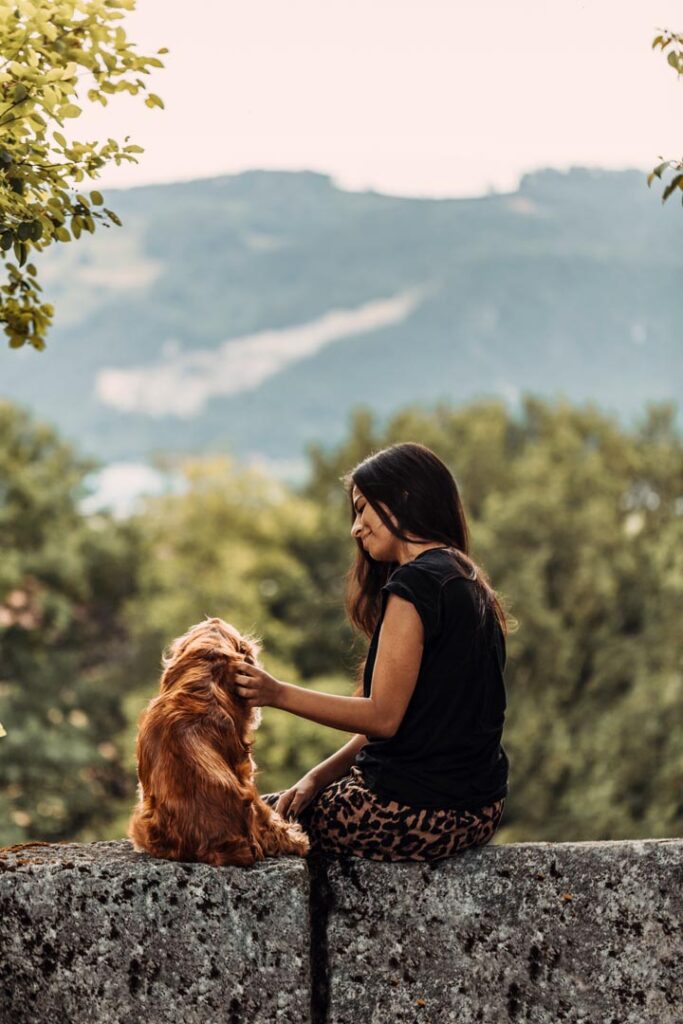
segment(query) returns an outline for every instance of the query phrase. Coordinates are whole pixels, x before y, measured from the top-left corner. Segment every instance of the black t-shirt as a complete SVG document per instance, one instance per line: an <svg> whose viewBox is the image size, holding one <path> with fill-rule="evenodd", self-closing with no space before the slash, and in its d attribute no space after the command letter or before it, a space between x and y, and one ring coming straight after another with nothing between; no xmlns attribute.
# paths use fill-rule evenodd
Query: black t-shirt
<svg viewBox="0 0 683 1024"><path fill-rule="evenodd" d="M397 568L381 590L381 614L370 643L364 678L364 695L369 696L380 630L390 592L414 603L424 626L424 649L415 689L397 733L391 738L368 737L368 741L355 758L369 786L384 796L415 807L469 810L489 804L508 793L508 759L501 745L506 699L503 675L506 657L504 635L492 610L487 607L482 624L477 601L478 584L461 576L447 548L431 548L419 554L416 559Z"/></svg>

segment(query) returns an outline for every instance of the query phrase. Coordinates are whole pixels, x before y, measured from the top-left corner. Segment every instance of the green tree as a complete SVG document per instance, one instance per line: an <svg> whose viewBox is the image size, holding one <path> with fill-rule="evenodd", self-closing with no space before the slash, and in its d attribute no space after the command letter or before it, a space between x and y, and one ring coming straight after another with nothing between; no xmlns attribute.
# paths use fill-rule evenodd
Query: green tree
<svg viewBox="0 0 683 1024"><path fill-rule="evenodd" d="M671 173L671 177L665 184L662 194L663 203L677 190L683 191L683 160L670 159L665 160L660 156L660 162L648 176L648 185L651 185L655 177L663 181L663 175ZM667 62L676 72L679 77L683 74L683 35L666 30L654 38L652 45L653 49L658 47L662 52L667 51ZM681 200L683 204L683 194Z"/></svg>
<svg viewBox="0 0 683 1024"><path fill-rule="evenodd" d="M139 56L121 24L125 11L134 10L136 0L0 0L0 243L7 279L0 287L0 318L11 347L21 347L27 342L41 350L53 316L53 306L41 300L37 268L29 259L32 250L39 252L52 243L65 243L95 229L97 224L121 224L115 212L105 207L100 192L78 190L85 179L95 179L109 163L135 162L142 148L125 140L123 146L112 138L103 143L78 141L65 136L65 120L79 117L82 108L76 102L84 93L90 101L106 106L111 95L122 91L134 95L147 90L143 76L163 65L157 56ZM145 102L151 107L164 105L158 96L147 92Z"/></svg>
<svg viewBox="0 0 683 1024"><path fill-rule="evenodd" d="M128 790L128 778L112 739L126 725L121 702L131 670L121 608L133 591L138 558L135 538L128 523L117 524L102 516L83 518L78 508L90 464L82 460L48 427L35 422L24 412L3 401L0 405L0 709L6 732L0 743L0 843L70 838L85 826L107 821L112 800Z"/></svg>
<svg viewBox="0 0 683 1024"><path fill-rule="evenodd" d="M122 524L77 512L85 467L55 435L8 406L0 407L0 714L8 734L0 741L0 815L9 822L5 842L23 838L105 838L123 835L135 792L135 738L138 712L157 691L161 649L176 635L207 614L217 614L264 639L264 664L281 677L348 694L364 644L354 645L343 611L343 580L354 551L341 476L367 454L394 441L422 440L445 460L458 480L472 529L474 557L483 565L518 624L508 641L506 748L511 759L511 791L500 841L600 839L679 835L683 824L683 644L679 623L683 597L683 445L673 405L650 406L638 425L627 429L596 409L526 398L514 417L500 401L475 402L465 407L406 408L382 424L365 410L356 411L347 439L334 449L311 448L311 479L296 493L258 473L241 470L230 459L216 458L185 464L181 491L149 500L138 516ZM261 791L285 786L342 742L342 734L267 708L255 748Z"/></svg>

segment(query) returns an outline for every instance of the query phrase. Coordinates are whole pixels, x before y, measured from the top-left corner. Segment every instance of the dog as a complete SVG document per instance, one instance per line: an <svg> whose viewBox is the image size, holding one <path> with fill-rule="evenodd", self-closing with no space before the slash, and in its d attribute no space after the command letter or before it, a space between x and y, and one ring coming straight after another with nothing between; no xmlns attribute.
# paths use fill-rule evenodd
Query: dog
<svg viewBox="0 0 683 1024"><path fill-rule="evenodd" d="M308 838L298 824L286 821L260 798L254 782L255 763L251 755L253 732L260 724L261 708L248 708L231 685L235 663L244 660L258 665L259 641L243 635L220 618L208 618L172 642L163 659L159 693L140 715L136 748L138 780L138 801L129 821L128 836L137 852L171 860L212 864L248 866L267 857L289 854L304 856L309 848Z"/></svg>

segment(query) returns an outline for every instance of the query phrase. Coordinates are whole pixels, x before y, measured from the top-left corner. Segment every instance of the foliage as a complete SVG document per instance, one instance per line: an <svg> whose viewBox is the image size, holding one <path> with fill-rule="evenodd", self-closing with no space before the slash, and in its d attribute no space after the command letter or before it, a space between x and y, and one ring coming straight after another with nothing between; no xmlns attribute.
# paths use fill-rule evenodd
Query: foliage
<svg viewBox="0 0 683 1024"><path fill-rule="evenodd" d="M665 185L662 194L662 202L666 201L677 189L683 192L683 160L670 159L665 161L661 156L660 162L648 176L648 187L652 184L655 177L661 181L663 175L667 172L672 172L672 176ZM667 62L676 72L679 77L683 75L683 34L675 33L667 30L655 37L652 44L652 48L658 48L663 52L667 50ZM680 200L683 204L683 194Z"/></svg>
<svg viewBox="0 0 683 1024"><path fill-rule="evenodd" d="M112 739L125 724L119 698L126 688L126 644L120 616L122 601L130 592L136 561L136 546L129 526L100 518L86 521L78 512L78 501L84 492L83 479L90 467L51 431L7 403L0 403L0 706L6 733L0 744L0 817L3 843L17 842L29 838L57 839L73 835L87 823L97 824L109 818L108 803L126 789L126 777Z"/></svg>
<svg viewBox="0 0 683 1024"><path fill-rule="evenodd" d="M157 671L161 647L207 614L222 616L242 631L263 636L269 657L296 670L298 676L308 679L321 672L337 674L339 653L350 636L338 620L343 586L337 577L337 560L331 562L327 550L332 540L324 508L291 492L259 471L239 469L229 457L217 456L180 463L181 491L148 500L137 525L144 553L139 572L139 596L129 610L132 634L138 641L143 672Z"/></svg>
<svg viewBox="0 0 683 1024"><path fill-rule="evenodd" d="M181 491L150 500L136 518L125 523L80 518L75 502L84 469L54 435L5 406L2 421L2 559L0 563L0 652L3 662L0 714L8 733L0 745L1 801L11 823L3 841L18 838L111 838L123 835L135 792L134 747L138 713L157 691L161 648L205 614L218 614L264 639L263 662L275 675L328 691L350 693L362 644L355 648L342 610L343 578L354 551L341 476L368 453L394 441L420 440L440 454L458 479L472 529L474 557L483 565L518 625L508 636L508 713L504 741L511 763L510 796L499 841L604 839L678 835L683 824L683 734L677 726L683 697L683 643L679 622L683 596L683 445L672 405L651 406L629 430L595 409L526 398L516 417L496 400L427 409L407 406L383 425L367 410L357 409L343 445L309 449L310 480L296 492L220 456L186 463ZM281 789L344 742L345 734L266 708L255 749L261 791Z"/></svg>
<svg viewBox="0 0 683 1024"><path fill-rule="evenodd" d="M323 507L294 495L256 470L242 470L225 456L184 461L175 467L174 476L181 476L180 492L149 499L136 525L140 548L137 596L128 603L127 620L135 654L130 693L124 704L129 726L116 742L129 771L129 785L119 801L112 805L113 820L103 834L86 829L80 838L123 836L134 792L136 722L142 709L158 690L161 651L171 640L207 615L220 615L240 630L263 639L263 663L282 678L338 693L351 693L351 635L341 616L342 581L338 573L338 559L330 556L335 543ZM340 733L273 709L265 709L255 745L261 791L282 789L340 745Z"/></svg>
<svg viewBox="0 0 683 1024"><path fill-rule="evenodd" d="M142 147L109 139L104 144L67 139L63 123L81 115L78 90L87 88L87 99L107 106L109 96L122 91L134 95L147 89L143 77L163 65L157 56L139 56L121 24L125 11L134 10L136 0L0 0L0 183L0 249L9 280L0 287L0 316L11 347L22 347L27 341L39 350L44 347L54 308L41 300L37 268L27 260L32 249L41 252L53 242L65 243L95 231L96 224L121 224L117 214L105 207L100 192L75 190L86 178L95 180L108 163L136 162ZM159 97L149 92L144 100L149 107L164 106ZM11 251L16 262L8 260Z"/></svg>

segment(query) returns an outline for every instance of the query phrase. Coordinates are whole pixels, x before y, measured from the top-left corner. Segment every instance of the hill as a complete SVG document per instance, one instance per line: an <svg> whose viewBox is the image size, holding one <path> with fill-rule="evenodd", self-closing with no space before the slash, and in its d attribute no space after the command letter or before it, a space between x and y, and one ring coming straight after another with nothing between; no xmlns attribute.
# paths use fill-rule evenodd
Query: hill
<svg viewBox="0 0 683 1024"><path fill-rule="evenodd" d="M308 440L336 441L343 435L350 407L366 402L383 415L405 403L455 402L495 394L514 404L522 391L594 402L626 419L641 410L646 400L681 400L683 352L678 341L683 315L681 221L675 211L661 207L638 171L608 172L576 168L568 172L545 170L524 176L516 193L461 199L416 199L340 191L328 177L314 173L258 172L109 193L107 198L125 224L73 245L61 245L42 258L43 284L58 313L46 352L0 352L0 391L54 422L85 451L105 460L141 460L154 451L229 448L245 458L256 454L275 460L297 459Z"/></svg>

